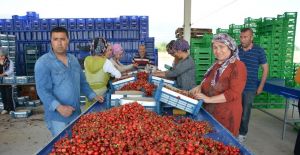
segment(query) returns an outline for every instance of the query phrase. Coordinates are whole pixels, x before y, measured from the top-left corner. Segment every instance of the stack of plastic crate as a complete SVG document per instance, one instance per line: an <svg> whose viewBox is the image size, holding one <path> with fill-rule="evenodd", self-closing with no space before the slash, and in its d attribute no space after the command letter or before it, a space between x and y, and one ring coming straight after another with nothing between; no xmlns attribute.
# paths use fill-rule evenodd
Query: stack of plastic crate
<svg viewBox="0 0 300 155"><path fill-rule="evenodd" d="M191 48L190 53L193 58L195 63L196 73L196 83L199 84L203 79L203 77L207 70L212 64L214 61L214 56L212 52L211 46L212 34L204 34L202 38L191 38Z"/></svg>
<svg viewBox="0 0 300 155"><path fill-rule="evenodd" d="M50 36L50 32L53 27L60 26L68 29L70 42L69 43L68 52L74 55L79 59L84 59L88 54L89 46L93 38L98 37L104 37L111 43L118 43L122 45L125 51L124 57L121 61L122 63L127 64L132 62L132 57L138 53L138 46L141 44L146 44L147 52L151 57L151 61L157 64L157 55L154 46L154 38L149 38L149 21L148 16L122 16L115 18L57 18L59 19L52 18L40 19L38 14L34 12L27 12L25 16L13 15L11 19L0 19L0 33L16 35L16 41L17 54L19 57L16 62L17 75L26 75L27 73L25 68L26 60L25 61L26 54L26 50L25 46L29 44L36 44L40 49L37 55L40 56L49 51Z"/></svg>
<svg viewBox="0 0 300 155"><path fill-rule="evenodd" d="M229 25L229 29L228 34L235 40L237 44L240 44L240 32L243 27L244 29L244 25L240 25L233 24Z"/></svg>
<svg viewBox="0 0 300 155"><path fill-rule="evenodd" d="M260 38L258 34L257 34L259 30L259 26L260 27L262 22L262 18L255 19L250 17L248 17L244 19L244 28L251 28L253 31L253 41L255 44L259 44L260 42Z"/></svg>
<svg viewBox="0 0 300 155"><path fill-rule="evenodd" d="M296 30L297 12L285 12L283 16L284 16L283 21L283 38L282 36L283 48L284 54L282 58L283 58L283 62L285 81L286 86L293 87L294 85L294 65L293 61L294 57L294 48Z"/></svg>
<svg viewBox="0 0 300 155"><path fill-rule="evenodd" d="M269 17L259 18L255 19L250 17L245 18L243 27L248 27L252 29L254 33L254 43L259 45L264 49L266 53L269 66L269 70L268 79L285 79L285 86L291 87L294 86L294 67L293 60L294 50L295 32L296 28L297 12L286 12L282 15L278 15L277 17ZM263 108L279 108L284 107L284 98L273 94L262 93L255 98L255 102L254 107ZM231 35L239 44L238 30L243 26L231 24L228 30L228 34ZM219 28L216 33L223 33L228 29L223 29ZM260 67L259 74L259 78L263 75Z"/></svg>
<svg viewBox="0 0 300 155"><path fill-rule="evenodd" d="M26 75L29 76L33 76L34 74L34 68L35 62L36 62L38 58L39 48L37 44L26 44L25 47L25 59Z"/></svg>
<svg viewBox="0 0 300 155"><path fill-rule="evenodd" d="M223 33L229 34L227 33L229 33L229 29L227 29L217 28L216 30L216 34Z"/></svg>

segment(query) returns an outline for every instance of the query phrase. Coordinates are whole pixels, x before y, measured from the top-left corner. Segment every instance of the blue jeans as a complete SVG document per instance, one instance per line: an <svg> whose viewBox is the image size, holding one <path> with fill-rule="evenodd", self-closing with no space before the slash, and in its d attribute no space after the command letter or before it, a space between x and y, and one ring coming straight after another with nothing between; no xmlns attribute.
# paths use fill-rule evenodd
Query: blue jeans
<svg viewBox="0 0 300 155"><path fill-rule="evenodd" d="M256 94L256 91L244 91L242 94L242 105L243 109L241 122L239 132L240 135L246 135L248 132L248 126L250 118L252 105Z"/></svg>
<svg viewBox="0 0 300 155"><path fill-rule="evenodd" d="M53 137L57 136L60 132L64 130L67 125L68 124L64 122L54 121L49 121L48 123L47 121L47 126L51 133Z"/></svg>

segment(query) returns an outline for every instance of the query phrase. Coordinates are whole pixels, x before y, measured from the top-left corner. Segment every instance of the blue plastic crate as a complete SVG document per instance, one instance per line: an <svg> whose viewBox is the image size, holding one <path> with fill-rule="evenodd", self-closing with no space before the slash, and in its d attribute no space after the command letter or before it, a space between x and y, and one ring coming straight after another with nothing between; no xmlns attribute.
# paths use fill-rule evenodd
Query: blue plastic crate
<svg viewBox="0 0 300 155"><path fill-rule="evenodd" d="M5 23L4 19L0 19L0 31L4 31L5 29Z"/></svg>
<svg viewBox="0 0 300 155"><path fill-rule="evenodd" d="M138 30L139 28L139 17L137 16L130 16L129 19L130 23L129 21L129 28L132 29Z"/></svg>
<svg viewBox="0 0 300 155"><path fill-rule="evenodd" d="M40 30L40 24L39 19L35 19L31 21L31 26L32 30Z"/></svg>
<svg viewBox="0 0 300 155"><path fill-rule="evenodd" d="M118 18L117 17L114 21L114 26L112 27L116 30L119 30L121 27L120 19Z"/></svg>
<svg viewBox="0 0 300 155"><path fill-rule="evenodd" d="M42 34L42 40L47 41L51 40L50 39L50 32L48 31L43 31Z"/></svg>
<svg viewBox="0 0 300 155"><path fill-rule="evenodd" d="M157 86L159 86L161 83L165 85L166 84L173 86L177 85L176 84L176 82L171 80L158 77L154 76L149 76L149 81Z"/></svg>
<svg viewBox="0 0 300 155"><path fill-rule="evenodd" d="M39 19L40 25L40 29L44 31L48 31L50 26L49 27L49 23L48 19ZM46 38L46 40L47 40L47 39Z"/></svg>
<svg viewBox="0 0 300 155"><path fill-rule="evenodd" d="M86 28L86 29L91 30L93 30L95 26L94 23L94 19L92 18L87 18L86 20L85 18Z"/></svg>
<svg viewBox="0 0 300 155"><path fill-rule="evenodd" d="M104 28L104 24L105 26L104 21L104 19L100 18L96 18L94 22L95 22L95 29L98 30L103 30Z"/></svg>
<svg viewBox="0 0 300 155"><path fill-rule="evenodd" d="M120 100L121 98L130 97L143 97L144 95L144 93L139 91L135 91L138 93L134 94L125 93L117 92L117 93L111 89L109 90L108 91L106 95L106 107L111 108L111 107L120 106Z"/></svg>
<svg viewBox="0 0 300 155"><path fill-rule="evenodd" d="M147 110L155 112L158 114L162 113L160 111L160 107L161 107L159 102L156 102L154 98L148 97L125 97L120 99L119 100L119 104L122 105L134 102L138 102L140 104Z"/></svg>
<svg viewBox="0 0 300 155"><path fill-rule="evenodd" d="M114 82L110 82L110 87L112 90L113 91L119 90L121 88L126 84L129 82L132 82L136 80L136 77L132 77L128 78Z"/></svg>
<svg viewBox="0 0 300 155"><path fill-rule="evenodd" d="M148 38L149 37L149 33L146 31L140 31L139 35L140 37L140 39Z"/></svg>
<svg viewBox="0 0 300 155"><path fill-rule="evenodd" d="M105 35L104 35L106 39L113 39L113 30L107 30L106 32L105 30ZM101 36L103 36L102 34Z"/></svg>
<svg viewBox="0 0 300 155"><path fill-rule="evenodd" d="M13 19L14 26L14 30L23 30L23 19L16 18L18 19ZM1 28L0 27L0 29L1 29Z"/></svg>
<svg viewBox="0 0 300 155"><path fill-rule="evenodd" d="M12 19L6 19L4 20L5 24L5 29L9 31L12 30L13 30L13 23Z"/></svg>
<svg viewBox="0 0 300 155"><path fill-rule="evenodd" d="M31 29L31 25L30 21L26 20L22 20L23 22L23 30L28 31L32 30Z"/></svg>
<svg viewBox="0 0 300 155"><path fill-rule="evenodd" d="M67 28L68 26L68 19L62 18L60 19L58 19L58 23L60 27L62 27Z"/></svg>
<svg viewBox="0 0 300 155"><path fill-rule="evenodd" d="M4 77L2 81L4 83L8 84L12 84L16 82L16 81L15 77Z"/></svg>
<svg viewBox="0 0 300 155"><path fill-rule="evenodd" d="M54 29L53 28L58 26L59 24L58 25L58 20L56 19L49 19L49 21L50 29Z"/></svg>
<svg viewBox="0 0 300 155"><path fill-rule="evenodd" d="M34 19L38 19L39 18L39 14L35 12L31 11L27 11L29 12L26 12L26 16L28 20Z"/></svg>
<svg viewBox="0 0 300 155"><path fill-rule="evenodd" d="M121 29L126 29L124 30L129 29L129 16L120 16L120 19Z"/></svg>
<svg viewBox="0 0 300 155"><path fill-rule="evenodd" d="M155 97L157 101L162 102L177 108L185 111L191 114L196 115L198 114L203 102L202 100L199 101L186 96L178 93L166 87L161 83L157 90L158 93L155 94Z"/></svg>
<svg viewBox="0 0 300 155"><path fill-rule="evenodd" d="M72 19L68 19L67 24L68 22L68 28L71 30L76 30L76 19L70 18Z"/></svg>
<svg viewBox="0 0 300 155"><path fill-rule="evenodd" d="M28 83L28 77L26 76L16 76L15 78L15 82L19 84L24 84Z"/></svg>
<svg viewBox="0 0 300 155"><path fill-rule="evenodd" d="M113 29L113 26L114 18L106 18L104 19L105 25L105 29Z"/></svg>
<svg viewBox="0 0 300 155"><path fill-rule="evenodd" d="M84 39L83 32L84 31L76 31L77 37L76 39L80 40Z"/></svg>
<svg viewBox="0 0 300 155"><path fill-rule="evenodd" d="M86 28L85 25L86 27L85 19L81 18L77 18L79 19L76 19L77 30L82 30Z"/></svg>
<svg viewBox="0 0 300 155"><path fill-rule="evenodd" d="M94 33L94 31L93 30L89 30L87 31L88 35L88 39L91 40L94 38L95 38Z"/></svg>
<svg viewBox="0 0 300 155"><path fill-rule="evenodd" d="M149 21L149 20L148 16L139 16L139 19L140 25L144 25L144 26L148 25Z"/></svg>

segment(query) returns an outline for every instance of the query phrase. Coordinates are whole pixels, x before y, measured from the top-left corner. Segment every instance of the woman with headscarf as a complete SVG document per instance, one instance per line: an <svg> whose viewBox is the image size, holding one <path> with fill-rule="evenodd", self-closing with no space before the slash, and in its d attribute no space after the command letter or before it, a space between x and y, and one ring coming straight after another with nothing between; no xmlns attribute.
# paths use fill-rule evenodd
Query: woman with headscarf
<svg viewBox="0 0 300 155"><path fill-rule="evenodd" d="M121 57L122 58L124 51L121 45L122 44L115 44L112 46L113 56L110 60L117 69L122 73L126 72L127 71L131 70L138 66L139 65L135 63L128 65L123 65L120 61Z"/></svg>
<svg viewBox="0 0 300 155"><path fill-rule="evenodd" d="M104 95L107 90L107 85L109 80L111 76L116 78L120 78L121 77L121 73L116 69L109 59L111 56L112 52L112 48L110 44L103 38L95 38L92 43L91 48L91 52L92 56L85 57L84 64L86 78L88 82L91 87L96 93L98 95ZM94 102L88 102L86 99L86 108L87 108Z"/></svg>
<svg viewBox="0 0 300 155"><path fill-rule="evenodd" d="M174 47L175 40L171 40L166 46L166 49L168 53L169 54L173 57L174 57L173 63L172 64L172 68L169 69L171 69L175 67L178 63L180 59L179 58L175 56L175 51L173 45Z"/></svg>
<svg viewBox="0 0 300 155"><path fill-rule="evenodd" d="M195 66L193 58L189 55L188 51L189 49L189 45L187 41L183 39L180 39L176 40L173 47L174 49L174 55L179 59L180 59L175 68L172 69L168 71L162 72L156 72L152 74L155 76L170 78L174 78L176 79L176 83L179 89L187 90L187 91L195 87L196 86L195 79Z"/></svg>
<svg viewBox="0 0 300 155"><path fill-rule="evenodd" d="M201 84L190 91L197 99L202 99L204 102L204 108L210 113L225 127L235 136L238 136L242 113L242 93L246 83L247 76L247 72L244 63L239 60L238 53L238 49L235 42L229 35L225 34L218 34L213 37L212 44L213 52L217 60L207 71Z"/></svg>
<svg viewBox="0 0 300 155"><path fill-rule="evenodd" d="M8 76L12 76L13 74L13 62L8 57L8 52L2 47L0 47L0 78L2 78ZM4 109L1 113L1 114L5 114L9 112L9 111L13 111L15 110L12 98L12 89L11 85L0 85L0 90L2 98L2 102L4 103Z"/></svg>

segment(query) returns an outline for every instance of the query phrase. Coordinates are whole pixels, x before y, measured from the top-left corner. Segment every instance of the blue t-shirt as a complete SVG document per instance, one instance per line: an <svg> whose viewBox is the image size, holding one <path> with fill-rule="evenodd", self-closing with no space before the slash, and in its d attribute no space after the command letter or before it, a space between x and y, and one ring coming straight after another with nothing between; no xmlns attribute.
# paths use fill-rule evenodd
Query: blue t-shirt
<svg viewBox="0 0 300 155"><path fill-rule="evenodd" d="M241 61L246 65L247 71L247 80L246 85L244 90L247 91L254 91L257 89L258 75L259 66L267 63L266 55L264 49L256 45L253 45L252 49L249 50L245 52L241 46L239 46L239 56Z"/></svg>

